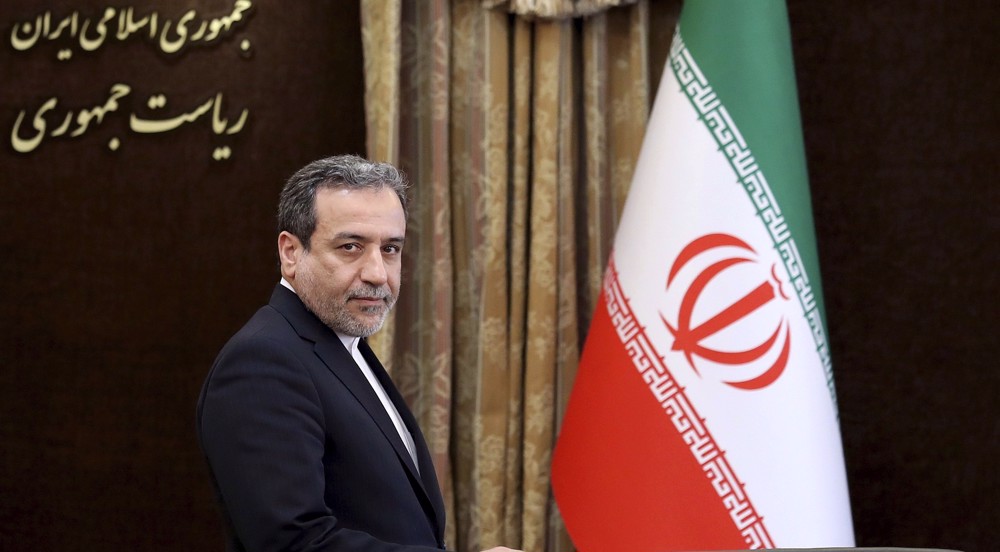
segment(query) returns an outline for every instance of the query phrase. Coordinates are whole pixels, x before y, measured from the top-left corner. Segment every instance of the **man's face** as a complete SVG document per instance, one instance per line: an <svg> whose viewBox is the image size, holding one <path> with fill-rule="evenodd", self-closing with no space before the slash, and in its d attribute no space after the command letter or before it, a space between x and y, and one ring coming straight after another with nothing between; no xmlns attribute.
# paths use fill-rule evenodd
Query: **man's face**
<svg viewBox="0 0 1000 552"><path fill-rule="evenodd" d="M398 296L401 266L401 254L405 232L405 215L399 199L391 189L357 190L324 188L317 191L315 203L317 221L309 252L305 251L298 239L284 231L279 237L279 252L282 262L282 273L308 308L334 331L350 336L367 337L380 328Z"/></svg>

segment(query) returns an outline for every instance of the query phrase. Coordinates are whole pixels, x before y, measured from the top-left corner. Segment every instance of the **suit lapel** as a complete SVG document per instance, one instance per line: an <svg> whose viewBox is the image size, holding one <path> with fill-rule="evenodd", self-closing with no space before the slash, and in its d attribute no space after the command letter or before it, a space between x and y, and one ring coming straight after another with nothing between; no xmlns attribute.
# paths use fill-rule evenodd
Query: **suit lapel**
<svg viewBox="0 0 1000 552"><path fill-rule="evenodd" d="M307 309L295 293L279 284L272 295L270 305L281 312L301 337L314 343L314 349L317 355L360 403L390 443L418 491L432 508L430 514L439 534L443 531L445 517L443 503L430 454L415 419L382 366L364 340L359 343L362 354L399 413L414 439L417 459L423 469L418 471L398 432L376 393L349 352L334 332Z"/></svg>
<svg viewBox="0 0 1000 552"><path fill-rule="evenodd" d="M333 373L357 399L375 422L392 446L400 460L413 478L419 480L419 476L413 461L392 421L374 390L341 341L334 335L334 339L314 344L316 352ZM383 386L389 394L389 388L383 383Z"/></svg>
<svg viewBox="0 0 1000 552"><path fill-rule="evenodd" d="M362 339L359 345L361 352L402 418L413 439L415 447L415 454L421 467L419 474L415 474L432 506L438 530L443 531L445 518L444 505L430 452L417 422L408 406L378 359L368 345L366 339ZM404 453L409 460L409 455L403 446Z"/></svg>

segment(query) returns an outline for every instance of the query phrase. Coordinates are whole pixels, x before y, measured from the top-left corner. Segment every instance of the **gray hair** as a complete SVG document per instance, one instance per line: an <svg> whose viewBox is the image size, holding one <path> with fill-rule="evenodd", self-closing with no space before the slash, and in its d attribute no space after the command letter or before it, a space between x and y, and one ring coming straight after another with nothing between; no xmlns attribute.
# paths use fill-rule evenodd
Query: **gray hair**
<svg viewBox="0 0 1000 552"><path fill-rule="evenodd" d="M318 189L360 189L373 190L390 189L398 196L405 214L408 205L406 190L408 186L405 175L389 163L370 161L355 155L338 155L311 162L289 178L280 194L277 220L278 232L287 231L299 238L306 250L310 249L310 240L316 225L315 197Z"/></svg>

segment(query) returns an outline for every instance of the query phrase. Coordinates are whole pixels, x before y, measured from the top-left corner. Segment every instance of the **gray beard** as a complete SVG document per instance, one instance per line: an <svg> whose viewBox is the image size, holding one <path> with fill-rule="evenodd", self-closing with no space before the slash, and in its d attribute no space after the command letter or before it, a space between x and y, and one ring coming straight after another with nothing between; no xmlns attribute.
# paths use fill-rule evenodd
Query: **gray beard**
<svg viewBox="0 0 1000 552"><path fill-rule="evenodd" d="M371 286L364 286L350 290L343 302L339 302L335 299L313 297L309 291L301 290L300 297L307 308L334 332L349 336L366 338L378 331L383 325L396 300L390 293L387 288L379 288ZM381 317L374 323L366 323L354 317L347 308L347 300L359 296L379 296L385 299L384 305L363 308L361 312L370 313L377 313L381 311Z"/></svg>

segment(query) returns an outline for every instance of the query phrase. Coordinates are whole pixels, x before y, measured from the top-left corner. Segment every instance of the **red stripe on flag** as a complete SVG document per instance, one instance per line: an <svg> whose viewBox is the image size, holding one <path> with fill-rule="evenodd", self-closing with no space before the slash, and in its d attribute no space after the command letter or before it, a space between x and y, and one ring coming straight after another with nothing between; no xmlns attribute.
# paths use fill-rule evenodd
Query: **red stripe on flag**
<svg viewBox="0 0 1000 552"><path fill-rule="evenodd" d="M648 550L773 548L769 534L722 451L636 319L621 289L612 255L599 302L589 333L553 458L553 489L562 515L577 548L585 552L640 552Z"/></svg>

